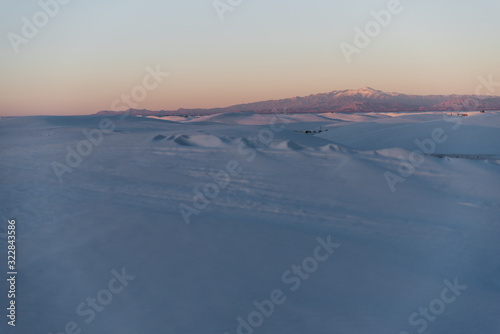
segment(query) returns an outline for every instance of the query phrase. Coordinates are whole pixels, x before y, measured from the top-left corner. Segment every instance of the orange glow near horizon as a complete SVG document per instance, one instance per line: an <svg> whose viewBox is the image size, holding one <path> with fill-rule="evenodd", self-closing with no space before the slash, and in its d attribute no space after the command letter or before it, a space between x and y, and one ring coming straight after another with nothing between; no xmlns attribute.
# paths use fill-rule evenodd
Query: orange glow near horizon
<svg viewBox="0 0 500 334"><path fill-rule="evenodd" d="M210 4L197 0L189 4L156 3L147 8L135 0L117 7L96 2L74 3L61 13L15 54L7 38L2 41L2 49L8 51L0 55L3 71L0 81L1 96L0 115L68 115L89 114L111 109L114 100L140 86L147 72L144 68L159 66L170 75L156 88L147 92L147 97L137 105L137 109L166 110L224 107L231 105L329 92L335 90L355 89L368 86L382 91L421 95L442 94L474 94L480 76L493 75L496 81L500 81L499 63L500 45L494 43L496 30L494 12L500 6L492 3L489 10L471 4L462 6L418 3L406 4L405 11L392 22L348 63L339 47L342 42L353 43L355 26L363 27L370 19L370 11L383 9L386 3L374 4L366 0L363 6L350 4L326 4L318 0L305 4L271 4L263 11L259 4L247 4L228 16L227 20L220 21ZM20 18L36 11L37 6L25 7L11 4L14 15L5 15L1 24L5 31L20 33L22 26ZM95 20L91 27L81 16L89 15ZM140 24L130 25L130 18L136 18ZM466 26L460 22L475 22ZM194 3L200 7L193 11ZM454 8L448 12L441 9Z"/></svg>

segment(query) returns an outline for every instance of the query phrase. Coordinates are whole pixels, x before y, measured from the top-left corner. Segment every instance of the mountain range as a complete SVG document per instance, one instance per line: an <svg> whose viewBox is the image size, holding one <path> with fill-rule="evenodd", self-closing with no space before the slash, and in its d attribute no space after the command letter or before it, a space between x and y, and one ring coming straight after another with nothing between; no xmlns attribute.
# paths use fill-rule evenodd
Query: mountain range
<svg viewBox="0 0 500 334"><path fill-rule="evenodd" d="M315 94L304 97L297 97L278 100L272 100L245 104L241 104L223 108L201 109L186 109L154 111L142 109L129 109L129 115L158 116L183 115L205 115L218 113L241 112L271 113L276 110L285 111L289 113L314 113L337 112L387 112L410 111L466 111L489 110L500 110L500 97L496 96L462 95L411 95L395 93L388 93L368 87L352 90L333 91L329 93ZM105 110L97 113L97 115L110 115L123 114L123 111L113 111Z"/></svg>

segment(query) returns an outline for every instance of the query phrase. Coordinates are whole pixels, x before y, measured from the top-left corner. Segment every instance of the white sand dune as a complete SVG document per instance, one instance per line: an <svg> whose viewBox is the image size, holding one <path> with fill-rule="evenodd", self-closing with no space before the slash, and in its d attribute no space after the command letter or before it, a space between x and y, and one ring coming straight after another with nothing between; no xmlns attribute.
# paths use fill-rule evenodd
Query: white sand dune
<svg viewBox="0 0 500 334"><path fill-rule="evenodd" d="M239 328L238 316L245 320L258 309L254 304L270 298L272 290L281 289L286 300L250 332L257 334L328 334L333 333L358 334L417 333L425 327L425 334L496 333L500 332L500 245L500 157L500 112L460 118L462 124L455 131L440 113L282 115L276 124L272 116L247 113L161 120L141 117L111 118L115 128L68 172L61 175L62 183L53 170L54 163L67 164L67 146L77 152L87 138L81 131L97 130L102 117L29 117L0 119L0 211L4 223L0 225L0 247L6 250L7 219L17 219L19 256L18 333L60 333L68 322L75 321L83 333L194 333L251 333ZM89 322L75 311L79 305L108 287L112 269L124 269L136 278ZM418 147L414 142L428 140L439 127L447 137L405 177L400 177L400 167ZM439 307L446 281L455 282L468 287L431 320L419 314L419 308ZM311 268L318 238L328 239L341 245L328 259ZM187 224L179 205L194 207L200 193L205 196ZM392 192L386 178L387 171L403 179ZM297 274L286 271L308 263L310 271ZM220 177L229 170L234 171L229 180ZM474 160L450 155L482 156ZM315 135L303 132L318 130L328 130ZM6 282L0 283L1 291L7 291Z"/></svg>

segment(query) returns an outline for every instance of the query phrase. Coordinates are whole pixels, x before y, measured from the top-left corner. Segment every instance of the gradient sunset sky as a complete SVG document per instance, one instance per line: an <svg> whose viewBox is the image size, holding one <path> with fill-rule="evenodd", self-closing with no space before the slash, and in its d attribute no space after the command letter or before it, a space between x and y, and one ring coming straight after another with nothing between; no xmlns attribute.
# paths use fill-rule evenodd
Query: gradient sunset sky
<svg viewBox="0 0 500 334"><path fill-rule="evenodd" d="M478 84L478 77L492 75L500 82L500 0L459 1L402 0L403 12L392 17L392 22L359 54L354 55L352 63L348 64L339 46L341 42L353 44L355 26L362 28L373 19L369 12L385 9L390 1L384 0L244 0L220 20L211 0L132 0L84 1L74 0L60 7L59 12L26 44L19 45L19 54L15 52L9 40L9 33L21 34L24 16L31 20L41 8L37 0L10 1L2 0L0 27L2 33L0 61L0 115L62 115L91 114L101 110L109 110L113 101L142 83L147 66L159 67L170 75L138 105L139 109L161 110L220 107L263 100L284 98L368 86L385 91L413 94L473 94Z"/></svg>

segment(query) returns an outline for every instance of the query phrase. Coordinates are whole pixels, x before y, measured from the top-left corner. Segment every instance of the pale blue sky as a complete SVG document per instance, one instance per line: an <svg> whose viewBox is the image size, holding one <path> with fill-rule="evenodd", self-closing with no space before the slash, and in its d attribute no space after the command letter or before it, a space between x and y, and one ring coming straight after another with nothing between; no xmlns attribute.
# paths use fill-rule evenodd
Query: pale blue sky
<svg viewBox="0 0 500 334"><path fill-rule="evenodd" d="M355 25L363 28L372 18L369 11L385 9L389 1L369 0L336 1L318 0L245 0L221 22L210 0L139 1L135 0L84 1L72 0L60 9L27 45L20 45L18 55L14 52L7 37L9 31L21 35L22 17L32 18L40 9L37 0L11 1L2 0L0 18L1 114L86 114L109 108L113 100L142 82L146 66L158 66L172 74L140 104L139 108L166 109L225 106L233 104L367 86L387 91L421 94L442 93L473 93L478 83L477 77L493 73L500 79L500 24L498 19L500 0L480 0L473 2L414 0L401 1L404 8L380 34L348 64L339 47L340 42L353 43Z"/></svg>

